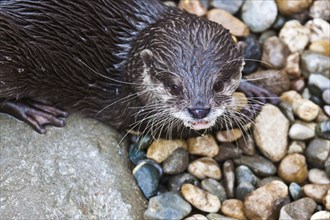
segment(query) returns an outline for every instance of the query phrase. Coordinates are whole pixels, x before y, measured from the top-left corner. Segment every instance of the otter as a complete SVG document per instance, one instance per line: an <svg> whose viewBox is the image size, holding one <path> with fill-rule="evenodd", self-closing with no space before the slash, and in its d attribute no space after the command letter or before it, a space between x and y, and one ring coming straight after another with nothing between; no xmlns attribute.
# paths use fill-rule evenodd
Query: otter
<svg viewBox="0 0 330 220"><path fill-rule="evenodd" d="M132 129L158 137L184 137L189 135L200 134L239 125L253 119L261 106L257 104L252 104L238 112L233 111L231 100L233 94L238 87L242 90L251 89L261 96L269 96L268 91L246 83L240 85L241 73L244 63L243 59L244 45L240 42L236 44L228 30L219 24L178 9L163 5L159 0L81 0L77 1L63 0L59 1L47 0L40 1L28 0L8 0L0 2L0 110L28 123L33 129L42 134L46 132L45 126L49 124L60 127L64 126L64 119L68 112L78 112L88 117L92 117L108 124L117 129Z"/></svg>

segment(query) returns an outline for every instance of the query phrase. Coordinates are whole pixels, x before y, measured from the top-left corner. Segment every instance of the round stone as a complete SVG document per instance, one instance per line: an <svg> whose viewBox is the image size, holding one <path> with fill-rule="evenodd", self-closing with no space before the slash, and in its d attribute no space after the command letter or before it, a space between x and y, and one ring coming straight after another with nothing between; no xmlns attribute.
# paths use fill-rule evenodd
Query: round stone
<svg viewBox="0 0 330 220"><path fill-rule="evenodd" d="M328 120L317 124L316 128L316 132L318 136L324 138L328 140L330 140L330 120Z"/></svg>
<svg viewBox="0 0 330 220"><path fill-rule="evenodd" d="M236 180L238 184L245 182L250 183L255 186L257 185L258 179L247 166L241 165L236 168L235 173Z"/></svg>
<svg viewBox="0 0 330 220"><path fill-rule="evenodd" d="M216 137L218 141L223 142L232 142L238 140L241 136L242 138L242 131L239 129L230 129L232 130L219 131L216 133Z"/></svg>
<svg viewBox="0 0 330 220"><path fill-rule="evenodd" d="M188 149L188 150L190 154L203 156L212 157L216 156L219 152L219 147L215 139L212 135L206 135L202 136L190 138L187 139Z"/></svg>
<svg viewBox="0 0 330 220"><path fill-rule="evenodd" d="M288 55L289 56L290 52L289 48L287 46L282 40L275 36L267 39L263 44L262 63L263 61L262 65L268 68L272 68L279 69L283 68L285 66Z"/></svg>
<svg viewBox="0 0 330 220"><path fill-rule="evenodd" d="M280 0L276 0L277 6L281 14L286 15L290 15L302 12L307 9L312 5L313 1L311 0L304 0L294 1Z"/></svg>
<svg viewBox="0 0 330 220"><path fill-rule="evenodd" d="M207 191L216 196L220 199L221 202L225 201L227 198L226 192L224 187L221 184L221 183L213 179L209 178L204 180L201 182L201 188Z"/></svg>
<svg viewBox="0 0 330 220"><path fill-rule="evenodd" d="M309 197L316 201L318 203L322 203L325 196L326 196L327 192L330 188L330 184L305 184L302 189L304 194Z"/></svg>
<svg viewBox="0 0 330 220"><path fill-rule="evenodd" d="M251 193L251 192L255 190L256 187L250 183L248 182L242 182L240 183L239 183L235 190L235 198L240 200L244 200L247 195Z"/></svg>
<svg viewBox="0 0 330 220"><path fill-rule="evenodd" d="M327 174L324 170L316 169L318 168L312 168L314 169L310 169L308 173L308 179L311 183L318 184L330 184L330 180Z"/></svg>
<svg viewBox="0 0 330 220"><path fill-rule="evenodd" d="M308 172L307 167L306 160L304 156L296 153L297 154L291 154L286 156L280 163L278 169L278 174L284 181L289 182L303 183L307 178L308 176Z"/></svg>
<svg viewBox="0 0 330 220"><path fill-rule="evenodd" d="M219 180L221 177L221 172L220 168L218 164L214 159L207 157L204 157L200 158L191 162L188 167L188 172L200 179L204 179L209 177L215 179Z"/></svg>
<svg viewBox="0 0 330 220"><path fill-rule="evenodd" d="M330 89L325 89L322 93L322 98L325 103L329 105L330 105Z"/></svg>
<svg viewBox="0 0 330 220"><path fill-rule="evenodd" d="M312 101L304 99L294 100L292 107L295 114L296 115L301 119L302 119L307 122L312 121L318 116L319 112L319 106L312 102Z"/></svg>
<svg viewBox="0 0 330 220"><path fill-rule="evenodd" d="M330 141L328 140L323 139L319 138L314 138L308 145L305 154L308 162L313 166L322 169L324 169L325 162L330 155Z"/></svg>
<svg viewBox="0 0 330 220"><path fill-rule="evenodd" d="M329 57L321 54L317 52L314 52L309 50L305 50L301 55L301 67L304 77L309 78L309 75L313 73L319 73L322 75L325 82L329 80L330 72L330 66Z"/></svg>
<svg viewBox="0 0 330 220"><path fill-rule="evenodd" d="M182 148L178 148L165 160L163 162L163 169L164 173L169 174L177 174L182 172L186 170L188 166L189 162L189 155L186 149Z"/></svg>
<svg viewBox="0 0 330 220"><path fill-rule="evenodd" d="M300 198L301 198L302 194L302 190L301 186L294 182L292 183L290 183L289 188L289 192L291 196L294 199L292 200L296 200Z"/></svg>
<svg viewBox="0 0 330 220"><path fill-rule="evenodd" d="M275 165L269 160L263 157L258 155L252 156L247 156L243 155L239 158L234 160L235 164L241 165L245 165L251 169L256 175L263 176L271 176L275 174L277 170L276 169Z"/></svg>
<svg viewBox="0 0 330 220"><path fill-rule="evenodd" d="M188 183L195 185L199 185L200 184L197 178L192 175L188 173L183 173L179 174L170 176L166 182L167 189L170 191L172 191L179 192L183 184Z"/></svg>
<svg viewBox="0 0 330 220"><path fill-rule="evenodd" d="M227 216L230 217L240 220L245 220L246 218L244 212L244 206L242 201L235 199L230 199L223 202L221 208L221 212Z"/></svg>
<svg viewBox="0 0 330 220"><path fill-rule="evenodd" d="M147 151L147 157L154 160L158 163L160 163L162 162L173 153L176 149L181 147L182 148L187 149L187 145L185 141L183 140L173 140L157 139L159 140L155 140L150 146Z"/></svg>
<svg viewBox="0 0 330 220"><path fill-rule="evenodd" d="M219 162L224 161L230 159L239 158L242 154L242 150L234 145L234 144L227 142L223 143L222 143L219 148L219 152L218 155L215 156L214 159Z"/></svg>
<svg viewBox="0 0 330 220"><path fill-rule="evenodd" d="M243 4L244 0L237 0L233 1L223 0L212 0L211 3L211 5L215 8L223 9L224 10L231 14L235 14L241 7Z"/></svg>
<svg viewBox="0 0 330 220"><path fill-rule="evenodd" d="M309 50L320 53L326 56L330 56L330 42L326 40L318 40L313 42L312 42L309 47Z"/></svg>
<svg viewBox="0 0 330 220"><path fill-rule="evenodd" d="M183 0L185 1L180 1L178 5L179 8L184 10L192 14L194 14L198 16L202 16L205 15L207 10L206 9L203 4L202 5L200 1L192 0Z"/></svg>
<svg viewBox="0 0 330 220"><path fill-rule="evenodd" d="M280 213L279 219L292 220L298 220L296 219L303 220L309 220L313 213L317 205L313 199L309 198L303 198L286 205L281 208Z"/></svg>
<svg viewBox="0 0 330 220"><path fill-rule="evenodd" d="M325 220L329 219L330 213L330 211L319 211L315 213L311 216L310 220Z"/></svg>
<svg viewBox="0 0 330 220"><path fill-rule="evenodd" d="M311 7L310 7L309 11L312 18L320 18L324 20L330 20L330 12L329 14L330 9L330 5L328 1L324 0L315 0Z"/></svg>
<svg viewBox="0 0 330 220"><path fill-rule="evenodd" d="M285 69L284 69L287 75L292 79L296 79L300 78L301 74L301 70L299 64L300 60L300 56L299 52L297 52L290 54L287 58L286 65Z"/></svg>
<svg viewBox="0 0 330 220"><path fill-rule="evenodd" d="M313 42L319 40L330 40L330 26L329 22L319 18L314 18L316 19L310 20L305 24L305 27L309 28L311 32L311 36L310 38L311 42Z"/></svg>
<svg viewBox="0 0 330 220"><path fill-rule="evenodd" d="M313 138L315 135L315 130L305 124L299 123L294 123L291 127L289 131L289 137L294 140L307 140Z"/></svg>

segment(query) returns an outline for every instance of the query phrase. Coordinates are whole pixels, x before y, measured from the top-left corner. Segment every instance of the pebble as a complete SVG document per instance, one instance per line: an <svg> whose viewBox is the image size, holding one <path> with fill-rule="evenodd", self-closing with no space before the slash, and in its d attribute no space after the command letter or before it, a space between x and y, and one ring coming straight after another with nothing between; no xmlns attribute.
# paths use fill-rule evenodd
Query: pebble
<svg viewBox="0 0 330 220"><path fill-rule="evenodd" d="M302 12L307 9L312 5L313 1L311 0L304 0L294 1L280 0L276 0L277 4L277 6L281 14L285 15L289 15L298 13Z"/></svg>
<svg viewBox="0 0 330 220"><path fill-rule="evenodd" d="M242 155L240 158L236 159L234 159L235 164L241 165L245 165L250 168L253 172L254 173L259 176L271 176L275 174L277 170L273 163L267 159L259 155L252 156L248 156Z"/></svg>
<svg viewBox="0 0 330 220"><path fill-rule="evenodd" d="M295 121L295 117L293 113L292 105L286 101L281 101L278 106L281 111L283 114L290 122L291 123Z"/></svg>
<svg viewBox="0 0 330 220"><path fill-rule="evenodd" d="M246 218L244 212L244 206L242 201L235 199L230 199L223 202L221 208L221 212L227 216L230 217L240 220L245 220Z"/></svg>
<svg viewBox="0 0 330 220"><path fill-rule="evenodd" d="M159 178L161 174L158 169L154 164L149 161L145 160L138 164L133 170L133 174L136 181L141 190L145 196L146 198L150 198L155 195L156 195L158 188L159 182Z"/></svg>
<svg viewBox="0 0 330 220"><path fill-rule="evenodd" d="M308 122L313 121L318 116L319 112L319 106L312 102L312 101L304 99L297 99L299 100L295 100L292 105L293 111L297 117L298 116L301 119Z"/></svg>
<svg viewBox="0 0 330 220"><path fill-rule="evenodd" d="M317 96L321 96L323 91L329 89L330 89L330 80L324 76L320 74L310 74L308 80L308 84L309 90L311 94Z"/></svg>
<svg viewBox="0 0 330 220"><path fill-rule="evenodd" d="M318 136L324 138L328 140L330 140L330 120L328 120L317 124L316 128L316 132Z"/></svg>
<svg viewBox="0 0 330 220"><path fill-rule="evenodd" d="M242 182L238 184L235 190L235 198L240 200L244 200L246 196L250 193L255 190L256 187L251 184L252 183L246 182Z"/></svg>
<svg viewBox="0 0 330 220"><path fill-rule="evenodd" d="M292 53L297 52L302 52L308 43L310 39L311 32L309 28L302 26L299 21L295 20L291 20L286 22L280 31L279 36L282 41L287 45Z"/></svg>
<svg viewBox="0 0 330 220"><path fill-rule="evenodd" d="M243 135L241 130L237 128L234 129L221 131L218 131L216 134L216 139L221 142L232 142L238 140Z"/></svg>
<svg viewBox="0 0 330 220"><path fill-rule="evenodd" d="M325 79L328 79L330 75L330 66L329 57L326 56L319 53L308 50L307 50L302 53L301 58L301 67L303 75L307 78L309 78L310 73L319 73L323 75Z"/></svg>
<svg viewBox="0 0 330 220"><path fill-rule="evenodd" d="M306 160L304 156L300 154L294 153L296 154L290 154L284 157L282 161L280 163L278 167L278 176L284 180L286 182L291 182L302 183L307 179L308 175Z"/></svg>
<svg viewBox="0 0 330 220"><path fill-rule="evenodd" d="M312 18L320 18L324 20L330 20L330 15L329 13L330 9L330 5L328 1L326 0L315 0L311 7L310 6L309 13Z"/></svg>
<svg viewBox="0 0 330 220"><path fill-rule="evenodd" d="M190 204L188 203L183 199L176 193L172 192L167 192L162 194L161 194L154 197L149 200L148 207L144 214L144 218L147 219L181 219L188 215L191 212L192 208Z"/></svg>
<svg viewBox="0 0 330 220"><path fill-rule="evenodd" d="M326 40L317 40L313 42L312 42L309 47L309 50L320 53L326 56L330 56L330 42Z"/></svg>
<svg viewBox="0 0 330 220"><path fill-rule="evenodd" d="M297 52L290 54L287 58L286 65L285 69L284 69L287 75L292 79L296 79L300 77L301 75L301 70L299 64L300 60L300 56L299 52Z"/></svg>
<svg viewBox="0 0 330 220"><path fill-rule="evenodd" d="M324 197L323 202L324 205L327 210L330 210L330 188L327 192L326 196Z"/></svg>
<svg viewBox="0 0 330 220"><path fill-rule="evenodd" d="M279 181L274 181L270 183L257 189L247 196L244 201L244 210L245 214L248 219L275 219L279 212L282 207L289 201L288 196L288 188L283 182Z"/></svg>
<svg viewBox="0 0 330 220"><path fill-rule="evenodd" d="M318 18L315 18L315 19L308 21L305 25L309 30L310 28L311 34L310 38L311 42L313 42L319 40L330 40L330 24L326 21L322 19Z"/></svg>
<svg viewBox="0 0 330 220"><path fill-rule="evenodd" d="M278 14L276 19L272 27L272 29L277 30L277 31L281 29L282 28L286 21L286 19L283 15L279 14Z"/></svg>
<svg viewBox="0 0 330 220"><path fill-rule="evenodd" d="M277 176L268 176L270 177L266 177L262 179L258 182L258 186L256 187L261 187L266 185L274 181L280 181L284 183L284 181L280 178Z"/></svg>
<svg viewBox="0 0 330 220"><path fill-rule="evenodd" d="M249 26L250 30L257 33L260 32L264 31L271 27L275 21L277 16L277 8L274 0L269 0L267 1L245 1L243 5L241 10L242 12L241 16L243 21Z"/></svg>
<svg viewBox="0 0 330 220"><path fill-rule="evenodd" d="M188 149L189 153L193 155L197 155L202 156L212 157L216 156L219 152L219 147L215 139L212 135L205 135L203 136L202 136L190 138L187 139Z"/></svg>
<svg viewBox="0 0 330 220"><path fill-rule="evenodd" d="M306 147L306 143L302 141L292 141L290 145L289 146L288 150L288 154L297 153L299 153L303 154L305 151Z"/></svg>
<svg viewBox="0 0 330 220"><path fill-rule="evenodd" d="M320 138L315 138L311 141L310 141L308 145L305 153L307 160L312 166L317 168L324 169L325 162L330 155L330 141Z"/></svg>
<svg viewBox="0 0 330 220"><path fill-rule="evenodd" d="M208 218L200 214L196 214L194 215L193 215L184 219L185 220L208 220Z"/></svg>
<svg viewBox="0 0 330 220"><path fill-rule="evenodd" d="M330 105L325 105L323 109L324 109L325 114L330 117Z"/></svg>
<svg viewBox="0 0 330 220"><path fill-rule="evenodd" d="M163 162L163 169L164 173L169 174L177 174L182 172L186 170L188 166L189 162L189 154L187 150L183 148L178 148L166 159Z"/></svg>
<svg viewBox="0 0 330 220"><path fill-rule="evenodd" d="M223 165L224 181L224 187L226 191L227 197L229 198L233 198L234 196L235 177L234 170L234 165L232 161L230 160L226 160Z"/></svg>
<svg viewBox="0 0 330 220"><path fill-rule="evenodd" d="M268 39L272 37L276 37L277 35L277 33L273 30L268 30L264 32L260 35L260 36L258 40L261 44L265 44L263 43Z"/></svg>
<svg viewBox="0 0 330 220"><path fill-rule="evenodd" d="M289 122L277 107L269 104L262 107L262 110L257 117L254 124L253 131L254 138L256 143L258 147L262 153L264 155L272 161L277 162L281 160L285 155L287 150L288 144L287 139L287 135L289 127Z"/></svg>
<svg viewBox="0 0 330 220"><path fill-rule="evenodd" d="M187 149L187 145L185 141L183 140L171 140L160 139L153 141L153 142L150 146L147 151L147 157L154 160L158 163L160 163L162 162L176 150L176 149L181 147L182 148Z"/></svg>
<svg viewBox="0 0 330 220"><path fill-rule="evenodd" d="M211 5L215 8L223 9L231 14L235 14L240 9L243 4L244 0L237 0L233 1L223 0L212 0Z"/></svg>
<svg viewBox="0 0 330 220"><path fill-rule="evenodd" d="M256 148L254 140L252 136L253 135L246 135L239 139L237 143L238 146L242 151L245 155L251 156L255 155L256 151Z"/></svg>
<svg viewBox="0 0 330 220"><path fill-rule="evenodd" d="M313 213L317 205L312 198L303 198L286 205L281 208L280 213L279 219L292 220L298 220L296 219L303 220L309 220Z"/></svg>
<svg viewBox="0 0 330 220"><path fill-rule="evenodd" d="M330 89L325 89L322 94L322 98L325 103L329 105L330 105Z"/></svg>
<svg viewBox="0 0 330 220"><path fill-rule="evenodd" d="M238 184L243 183L245 182L250 183L255 186L257 185L258 179L247 166L243 165L239 165L235 170L235 174L236 180Z"/></svg>
<svg viewBox="0 0 330 220"><path fill-rule="evenodd" d="M244 52L244 56L245 64L242 72L246 75L249 74L250 74L257 70L258 66L259 66L259 62L257 62L261 60L262 53L262 49L260 44L253 35L250 35L245 38L244 42L246 45ZM258 61L253 61L256 60Z"/></svg>
<svg viewBox="0 0 330 220"><path fill-rule="evenodd" d="M330 217L330 212L328 211L319 211L315 213L311 216L310 220L328 220Z"/></svg>
<svg viewBox="0 0 330 220"><path fill-rule="evenodd" d="M218 164L214 159L207 157L203 157L201 158L200 158L191 162L188 167L188 172L190 173L199 179L204 179L209 177L215 179L219 180L221 177L221 172L220 168Z"/></svg>
<svg viewBox="0 0 330 220"><path fill-rule="evenodd" d="M199 182L197 178L192 175L188 173L180 173L182 174L174 175L170 176L167 181L166 184L167 187L169 191L172 191L179 192L183 184L188 183L199 186Z"/></svg>
<svg viewBox="0 0 330 220"><path fill-rule="evenodd" d="M316 201L318 203L322 203L325 196L326 196L327 192L330 188L330 184L307 184L302 187L302 189L304 194L309 197Z"/></svg>
<svg viewBox="0 0 330 220"><path fill-rule="evenodd" d="M235 36L240 37L248 36L250 33L250 31L247 25L245 24L240 20L224 10L215 8L217 9L212 9L208 11L207 16L208 19L222 25L229 30L231 34Z"/></svg>
<svg viewBox="0 0 330 220"><path fill-rule="evenodd" d="M313 138L315 135L315 130L311 128L311 127L304 123L294 123L291 127L289 131L289 137L294 140L307 140Z"/></svg>
<svg viewBox="0 0 330 220"><path fill-rule="evenodd" d="M178 3L178 8L182 9L190 13L197 15L197 16L201 16L205 15L207 11L203 4L198 0L180 0L179 5Z"/></svg>
<svg viewBox="0 0 330 220"><path fill-rule="evenodd" d="M218 212L221 206L221 203L218 197L214 195L191 184L184 184L181 189L181 192L184 198L191 204L198 209L205 212Z"/></svg>
<svg viewBox="0 0 330 220"><path fill-rule="evenodd" d="M214 159L219 162L224 161L229 159L233 159L238 158L242 155L242 150L234 145L234 144L227 142L223 143L222 143L219 148L219 152L218 155L215 156Z"/></svg>
<svg viewBox="0 0 330 220"><path fill-rule="evenodd" d="M302 99L302 97L297 91L291 90L290 91L284 92L280 97L281 101L284 101L290 104L291 105L293 105L294 102L298 100Z"/></svg>
<svg viewBox="0 0 330 220"><path fill-rule="evenodd" d="M211 213L207 215L208 220L236 220L236 219L225 216L220 214L215 213Z"/></svg>
<svg viewBox="0 0 330 220"><path fill-rule="evenodd" d="M213 179L209 178L208 179L204 179L201 183L201 188L216 196L220 199L221 202L225 201L227 198L226 192L224 187L221 184L221 183Z"/></svg>
<svg viewBox="0 0 330 220"><path fill-rule="evenodd" d="M316 169L318 168L313 168L308 171L308 179L311 183L316 184L330 184L330 180L327 174L324 170Z"/></svg>
<svg viewBox="0 0 330 220"><path fill-rule="evenodd" d="M297 91L298 92L302 92L305 88L306 85L304 77L299 77L301 78L291 80L291 82L290 89L293 90Z"/></svg>
<svg viewBox="0 0 330 220"><path fill-rule="evenodd" d="M302 194L302 190L301 186L294 182L292 182L291 184L290 182L289 189L290 196L291 196L293 200L297 200L297 199L301 198Z"/></svg>
<svg viewBox="0 0 330 220"><path fill-rule="evenodd" d="M263 53L262 54L262 65L268 68L280 69L285 66L288 55L289 57L290 51L286 44L280 39L276 36L272 36L274 37L271 37L266 40L265 41L262 46Z"/></svg>

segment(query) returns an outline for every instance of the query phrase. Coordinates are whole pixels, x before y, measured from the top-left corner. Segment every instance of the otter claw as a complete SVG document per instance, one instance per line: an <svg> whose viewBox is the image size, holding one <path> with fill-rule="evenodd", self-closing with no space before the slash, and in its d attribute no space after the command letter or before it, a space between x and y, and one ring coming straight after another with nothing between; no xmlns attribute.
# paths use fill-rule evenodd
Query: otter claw
<svg viewBox="0 0 330 220"><path fill-rule="evenodd" d="M270 103L274 105L275 105L279 104L279 100L278 96L266 89L249 82L241 82L239 86L238 91L243 92L247 97L254 98L260 102L265 104L266 103Z"/></svg>
<svg viewBox="0 0 330 220"><path fill-rule="evenodd" d="M6 113L20 120L25 122L31 126L34 130L41 134L46 133L45 126L48 125L52 125L58 127L62 127L66 124L62 117L67 117L68 113L64 111L58 109L52 106L40 103L30 100L20 100L18 101L5 101L0 104L0 112Z"/></svg>

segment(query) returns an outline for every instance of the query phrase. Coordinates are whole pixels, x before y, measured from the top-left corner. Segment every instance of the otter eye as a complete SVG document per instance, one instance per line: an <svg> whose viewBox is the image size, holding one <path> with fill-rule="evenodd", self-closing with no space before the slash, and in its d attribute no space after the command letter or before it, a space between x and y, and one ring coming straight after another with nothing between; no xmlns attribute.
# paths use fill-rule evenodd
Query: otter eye
<svg viewBox="0 0 330 220"><path fill-rule="evenodd" d="M224 83L221 81L217 81L214 85L213 89L214 89L215 92L221 92L224 88Z"/></svg>
<svg viewBox="0 0 330 220"><path fill-rule="evenodd" d="M181 94L181 89L178 85L172 84L170 85L168 85L166 86L169 91L172 95L176 95L176 96Z"/></svg>

